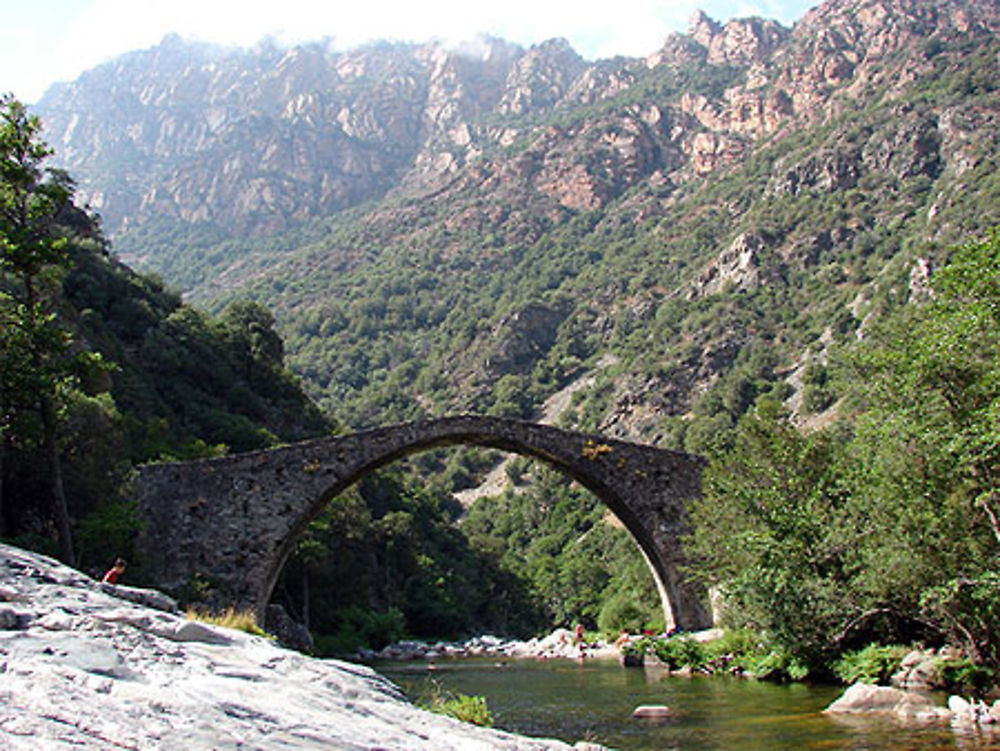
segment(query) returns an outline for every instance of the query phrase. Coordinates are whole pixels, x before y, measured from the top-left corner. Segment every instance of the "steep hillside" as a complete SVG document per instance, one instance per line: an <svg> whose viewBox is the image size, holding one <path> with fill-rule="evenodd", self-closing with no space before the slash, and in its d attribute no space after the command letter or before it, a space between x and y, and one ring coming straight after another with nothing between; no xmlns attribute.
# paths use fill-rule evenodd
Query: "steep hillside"
<svg viewBox="0 0 1000 751"><path fill-rule="evenodd" d="M560 40L523 50L489 39L474 52L386 44L344 54L315 47L221 53L172 40L105 66L46 96L39 106L53 141L113 230L118 250L187 289L192 297L214 307L247 294L271 306L288 344L289 361L323 405L354 425L468 408L527 415L550 394L610 353L592 388L579 394L563 420L698 451L764 393L776 393L804 414L823 410L836 399L823 365L831 345L860 331L867 316L906 300L949 244L1000 222L997 80L1000 13L994 1L838 0L819 5L791 29L761 18L718 24L703 15L646 59L585 62ZM111 124L97 102L116 102Z"/></svg>
<svg viewBox="0 0 1000 751"><path fill-rule="evenodd" d="M14 252L5 252L0 269L0 323L4 342L0 386L3 442L0 457L0 536L50 551L57 497L64 491L66 522L76 540L75 553L91 567L105 565L114 555L130 554L136 525L127 485L135 463L212 455L229 450L243 451L329 433L334 424L304 395L300 381L283 367L283 344L273 329L273 317L259 305L247 303L230 306L219 318L210 317L185 304L158 279L137 274L109 255L98 225L87 214L68 203L60 209L52 226L41 229L68 242L27 276L20 272ZM44 439L46 398L52 405L53 440ZM9 239L17 238L6 224L0 230L6 248L21 249Z"/></svg>

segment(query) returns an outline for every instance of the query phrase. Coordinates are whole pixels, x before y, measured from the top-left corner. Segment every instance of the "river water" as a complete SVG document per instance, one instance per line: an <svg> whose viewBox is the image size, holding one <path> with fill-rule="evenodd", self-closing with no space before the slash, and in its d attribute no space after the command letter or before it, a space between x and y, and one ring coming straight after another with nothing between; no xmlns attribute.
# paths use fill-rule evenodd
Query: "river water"
<svg viewBox="0 0 1000 751"><path fill-rule="evenodd" d="M498 728L534 736L556 738L572 743L584 739L624 751L646 749L678 751L784 751L801 748L828 751L883 749L890 751L1000 750L1000 729L951 727L948 723L925 726L900 724L891 719L835 719L820 712L844 690L840 687L797 684L779 685L727 677L672 678L658 671L620 667L615 660L548 660L451 659L437 661L432 672L426 662L376 664L376 668L399 685L413 701L434 690L485 696ZM667 704L674 714L666 723L630 719L631 711L640 704Z"/></svg>

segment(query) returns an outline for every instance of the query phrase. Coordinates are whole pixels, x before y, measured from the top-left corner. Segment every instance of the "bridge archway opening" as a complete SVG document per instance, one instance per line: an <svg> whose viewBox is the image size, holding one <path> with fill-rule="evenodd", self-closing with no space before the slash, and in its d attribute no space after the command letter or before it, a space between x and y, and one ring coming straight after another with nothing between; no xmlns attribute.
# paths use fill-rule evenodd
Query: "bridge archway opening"
<svg viewBox="0 0 1000 751"><path fill-rule="evenodd" d="M419 460L421 456L437 450L476 447L502 452L504 464L519 458L528 460L533 465L551 470L582 488L582 492L597 500L612 520L610 524L623 528L638 550L647 570L667 629L676 625L667 586L669 574L656 565L658 554L654 542L616 488L554 455L545 452L532 445L487 435L475 434L455 434L442 438L415 442L358 467L353 473L337 479L316 496L285 537L281 540L266 577L263 590L258 594L257 609L262 614L265 606L274 600L276 586L311 522L340 497L381 470L394 468L407 459Z"/></svg>
<svg viewBox="0 0 1000 751"><path fill-rule="evenodd" d="M319 510L323 524L288 541L285 560L277 562L269 604L281 604L298 621L309 613L309 626L325 634L358 631L342 624L361 615L352 606L384 614L369 621L385 634L404 620L408 632L430 639L479 632L498 632L528 636L544 628L581 622L606 628L647 628L664 621L663 599L652 567L633 536L604 501L560 468L520 453L489 450L466 462L462 444L443 449L427 449L368 472ZM424 490L418 478L449 466L493 477L487 486L442 503L444 489ZM525 529L537 531L530 569L519 542ZM304 535L311 539L304 556L297 546ZM516 556L512 565L502 563L511 549ZM485 498L475 510L471 509L480 496ZM332 617L333 610L345 614L345 618ZM408 549L400 552L400 539ZM397 609L395 620L387 614Z"/></svg>

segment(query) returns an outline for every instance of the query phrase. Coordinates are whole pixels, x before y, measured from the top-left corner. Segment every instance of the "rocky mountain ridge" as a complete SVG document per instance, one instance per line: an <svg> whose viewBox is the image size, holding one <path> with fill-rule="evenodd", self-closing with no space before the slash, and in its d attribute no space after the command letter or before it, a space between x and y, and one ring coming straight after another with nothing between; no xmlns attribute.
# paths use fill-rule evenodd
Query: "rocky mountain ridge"
<svg viewBox="0 0 1000 751"><path fill-rule="evenodd" d="M116 234L156 216L214 225L236 235L268 233L405 188L418 190L458 176L464 180L515 179L560 206L575 211L599 207L648 178L676 186L739 162L758 140L831 118L883 81L900 88L922 73L911 57L892 62L901 51L947 36L994 33L1000 22L995 3L984 0L968 3L869 0L847 3L829 0L788 29L773 21L755 18L718 23L698 12L687 35L672 34L660 50L641 60L619 58L587 63L563 40L551 40L526 50L497 39L481 39L455 50L438 45L379 44L347 52L331 52L321 42L284 50L266 42L251 50L228 50L168 37L159 46L126 55L47 92L38 106L60 162L79 178L84 196ZM638 90L658 71L693 67L716 79L708 89L684 79L661 87L657 97ZM578 110L624 96L632 92L635 104L621 112L577 115ZM575 123L545 127L531 122L555 112L565 112ZM531 143L510 161L506 148L526 138Z"/></svg>

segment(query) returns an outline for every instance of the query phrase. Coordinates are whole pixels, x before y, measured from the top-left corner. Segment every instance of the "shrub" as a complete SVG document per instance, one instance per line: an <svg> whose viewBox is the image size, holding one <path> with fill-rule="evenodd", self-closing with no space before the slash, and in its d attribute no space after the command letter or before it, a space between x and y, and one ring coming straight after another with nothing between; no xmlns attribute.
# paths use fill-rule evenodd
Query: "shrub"
<svg viewBox="0 0 1000 751"><path fill-rule="evenodd" d="M909 648L901 646L887 646L872 644L860 650L845 654L834 664L833 670L839 679L848 684L860 682L882 685L887 685L892 675L899 670L900 665Z"/></svg>
<svg viewBox="0 0 1000 751"><path fill-rule="evenodd" d="M959 658L941 658L937 663L940 679L945 689L953 693L982 695L1000 680L1000 676L995 670L978 664L966 657Z"/></svg>
<svg viewBox="0 0 1000 751"><path fill-rule="evenodd" d="M357 606L350 606L339 613L339 622L335 634L326 634L316 638L316 653L322 656L331 656L347 654L361 647L369 647L377 650L403 638L405 634L405 617L399 609L394 607L385 612L369 611Z"/></svg>
<svg viewBox="0 0 1000 751"><path fill-rule="evenodd" d="M965 652L975 657L977 662L996 669L1000 669L1000 642L995 636L1000 630L1000 573L985 572L977 578L960 578L952 580L943 585L926 590L922 595L921 604L941 622L952 643L960 644Z"/></svg>
<svg viewBox="0 0 1000 751"><path fill-rule="evenodd" d="M445 700L436 711L464 722L484 727L491 727L493 723L493 717L487 706L486 699L481 696L473 696L462 694L457 694L452 698Z"/></svg>
<svg viewBox="0 0 1000 751"><path fill-rule="evenodd" d="M747 669L756 679L779 682L804 680L809 674L808 666L786 649L776 646L763 655L747 660Z"/></svg>
<svg viewBox="0 0 1000 751"><path fill-rule="evenodd" d="M438 682L431 681L429 693L424 698L417 702L419 706L430 711L452 717L458 720L483 727L489 727L493 725L494 719L488 708L485 697L462 694L452 694L443 690Z"/></svg>
<svg viewBox="0 0 1000 751"><path fill-rule="evenodd" d="M633 633L642 628L646 619L646 613L637 605L630 591L620 591L614 595L602 605L597 620L598 628L606 634L616 634L624 628Z"/></svg>
<svg viewBox="0 0 1000 751"><path fill-rule="evenodd" d="M704 669L709 660L709 653L706 646L689 638L675 637L653 641L653 650L657 658L672 670L687 666L694 670Z"/></svg>

